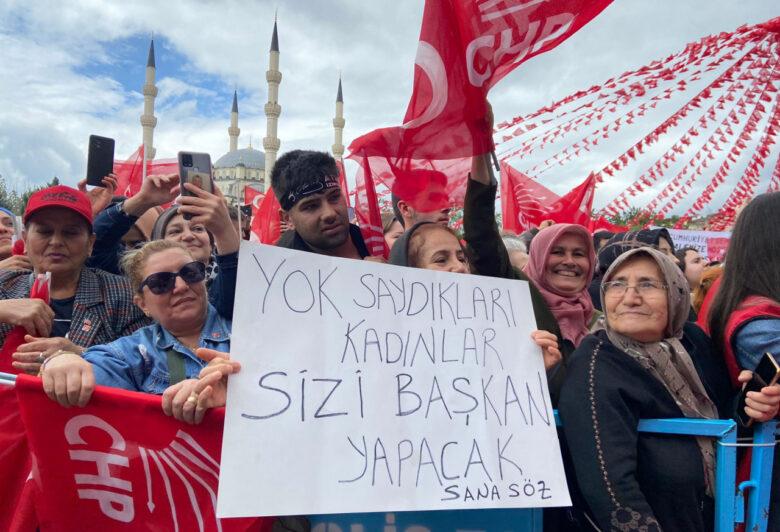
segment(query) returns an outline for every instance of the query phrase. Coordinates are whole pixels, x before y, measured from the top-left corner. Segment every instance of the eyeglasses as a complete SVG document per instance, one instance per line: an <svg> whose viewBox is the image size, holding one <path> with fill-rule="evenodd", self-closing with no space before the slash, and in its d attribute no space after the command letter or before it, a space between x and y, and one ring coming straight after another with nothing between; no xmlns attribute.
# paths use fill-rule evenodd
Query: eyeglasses
<svg viewBox="0 0 780 532"><path fill-rule="evenodd" d="M140 283L138 291L141 292L146 285L154 295L161 295L171 292L175 288L176 277L181 277L188 285L200 282L205 279L205 265L197 260L184 265L178 272L158 272L150 275Z"/></svg>
<svg viewBox="0 0 780 532"><path fill-rule="evenodd" d="M648 280L639 282L635 285L630 285L624 281L619 280L603 283L602 288L605 294L612 297L621 297L625 295L629 288L634 288L638 294L642 296L655 295L659 292L667 289L667 285L656 281L652 281Z"/></svg>

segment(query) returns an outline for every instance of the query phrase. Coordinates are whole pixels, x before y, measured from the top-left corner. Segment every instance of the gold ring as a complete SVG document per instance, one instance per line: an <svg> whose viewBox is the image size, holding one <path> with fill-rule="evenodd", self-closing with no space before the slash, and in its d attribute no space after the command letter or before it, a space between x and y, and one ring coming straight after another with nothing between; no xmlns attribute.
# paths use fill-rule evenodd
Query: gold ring
<svg viewBox="0 0 780 532"><path fill-rule="evenodd" d="M196 402L197 404L198 396L198 395L194 393L190 395L186 401L186 402L195 404Z"/></svg>

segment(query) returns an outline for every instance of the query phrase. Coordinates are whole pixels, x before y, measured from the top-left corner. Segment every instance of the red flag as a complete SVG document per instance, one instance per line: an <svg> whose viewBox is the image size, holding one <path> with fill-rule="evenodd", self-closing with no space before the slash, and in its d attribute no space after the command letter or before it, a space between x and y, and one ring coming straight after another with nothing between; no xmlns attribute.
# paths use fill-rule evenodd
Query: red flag
<svg viewBox="0 0 780 532"><path fill-rule="evenodd" d="M263 192L258 190L253 187L248 185L244 189L244 205L252 205L253 213L255 209L259 208L259 202L263 200L264 194Z"/></svg>
<svg viewBox="0 0 780 532"><path fill-rule="evenodd" d="M140 190L143 179L143 168L144 148L143 144L125 161L114 161L114 173L117 177L117 193L129 197L133 196ZM178 173L178 161L174 159L164 159L155 161L146 161L147 169L146 175L161 175L173 173Z"/></svg>
<svg viewBox="0 0 780 532"><path fill-rule="evenodd" d="M354 210L365 243L370 254L374 256L382 256L386 258L390 255L384 238L383 225L373 178L367 156L359 160L361 165L356 175L356 189Z"/></svg>
<svg viewBox="0 0 780 532"><path fill-rule="evenodd" d="M209 412L201 425L186 425L162 414L161 397L98 386L87 408L63 408L42 394L40 379L20 375L15 384L30 447L36 459L35 478L45 496L37 498L36 509L42 530L70 531L199 530L270 530L271 518L217 520L215 513L224 408Z"/></svg>
<svg viewBox="0 0 780 532"><path fill-rule="evenodd" d="M273 245L278 241L281 233L281 226L280 213L281 207L274 193L271 189L265 195L259 203L257 211L253 208L253 218L251 224L251 232L261 243Z"/></svg>
<svg viewBox="0 0 780 532"><path fill-rule="evenodd" d="M492 137L485 124L486 98L489 89L513 69L526 60L558 45L602 11L612 0L545 0L530 2L515 0L428 0L425 4L416 61L413 91L402 126L375 130L353 141L349 148L351 153L366 156L382 156L396 159L391 162L397 168L412 167L401 160L435 160L464 158L489 152L493 147ZM400 186L387 185L402 198L406 184L401 180ZM465 181L465 174L454 178Z"/></svg>
<svg viewBox="0 0 780 532"><path fill-rule="evenodd" d="M23 494L26 481L30 475L31 463L28 445L16 395L12 386L0 384L0 479L0 530L17 530L22 531L35 530L36 526L24 526L24 522L27 512L21 512L22 508L28 506L24 500Z"/></svg>
<svg viewBox="0 0 780 532"><path fill-rule="evenodd" d="M549 218L549 206L559 200L559 196L525 174L509 166L506 162L502 162L500 178L502 182L502 219L503 227L518 234L533 227L537 226L543 221Z"/></svg>

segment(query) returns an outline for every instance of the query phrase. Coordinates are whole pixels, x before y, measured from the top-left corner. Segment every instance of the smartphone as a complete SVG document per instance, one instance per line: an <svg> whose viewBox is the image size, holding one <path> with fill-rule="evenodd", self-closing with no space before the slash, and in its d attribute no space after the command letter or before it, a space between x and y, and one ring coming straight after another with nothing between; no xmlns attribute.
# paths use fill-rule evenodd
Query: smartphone
<svg viewBox="0 0 780 532"><path fill-rule="evenodd" d="M179 172L181 187L181 194L184 196L190 196L194 194L182 186L186 183L191 183L205 191L212 193L214 192L213 185L211 160L210 155L206 153L186 152L178 152L178 158ZM190 219L191 215L185 214L184 219Z"/></svg>
<svg viewBox="0 0 780 532"><path fill-rule="evenodd" d="M115 143L114 139L95 135L90 135L89 139L87 173L87 184L93 186L103 187L102 179L113 172L114 155Z"/></svg>
<svg viewBox="0 0 780 532"><path fill-rule="evenodd" d="M754 421L744 412L746 395L751 391L760 391L762 388L776 384L780 378L780 366L774 358L771 353L765 353L753 373L752 379L744 385L740 395L737 411L737 415L743 426L750 427Z"/></svg>

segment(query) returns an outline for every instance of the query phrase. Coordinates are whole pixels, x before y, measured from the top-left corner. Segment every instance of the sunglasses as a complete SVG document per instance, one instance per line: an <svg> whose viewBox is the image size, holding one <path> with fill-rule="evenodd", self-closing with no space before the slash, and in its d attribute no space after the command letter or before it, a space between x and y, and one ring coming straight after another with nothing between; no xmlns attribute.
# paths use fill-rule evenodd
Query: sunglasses
<svg viewBox="0 0 780 532"><path fill-rule="evenodd" d="M205 279L205 265L200 262L194 261L184 265L178 272L158 272L150 275L140 283L138 291L142 293L144 286L148 287L153 294L158 295L162 295L170 292L175 288L176 277L180 277L189 285L196 283L201 282Z"/></svg>

